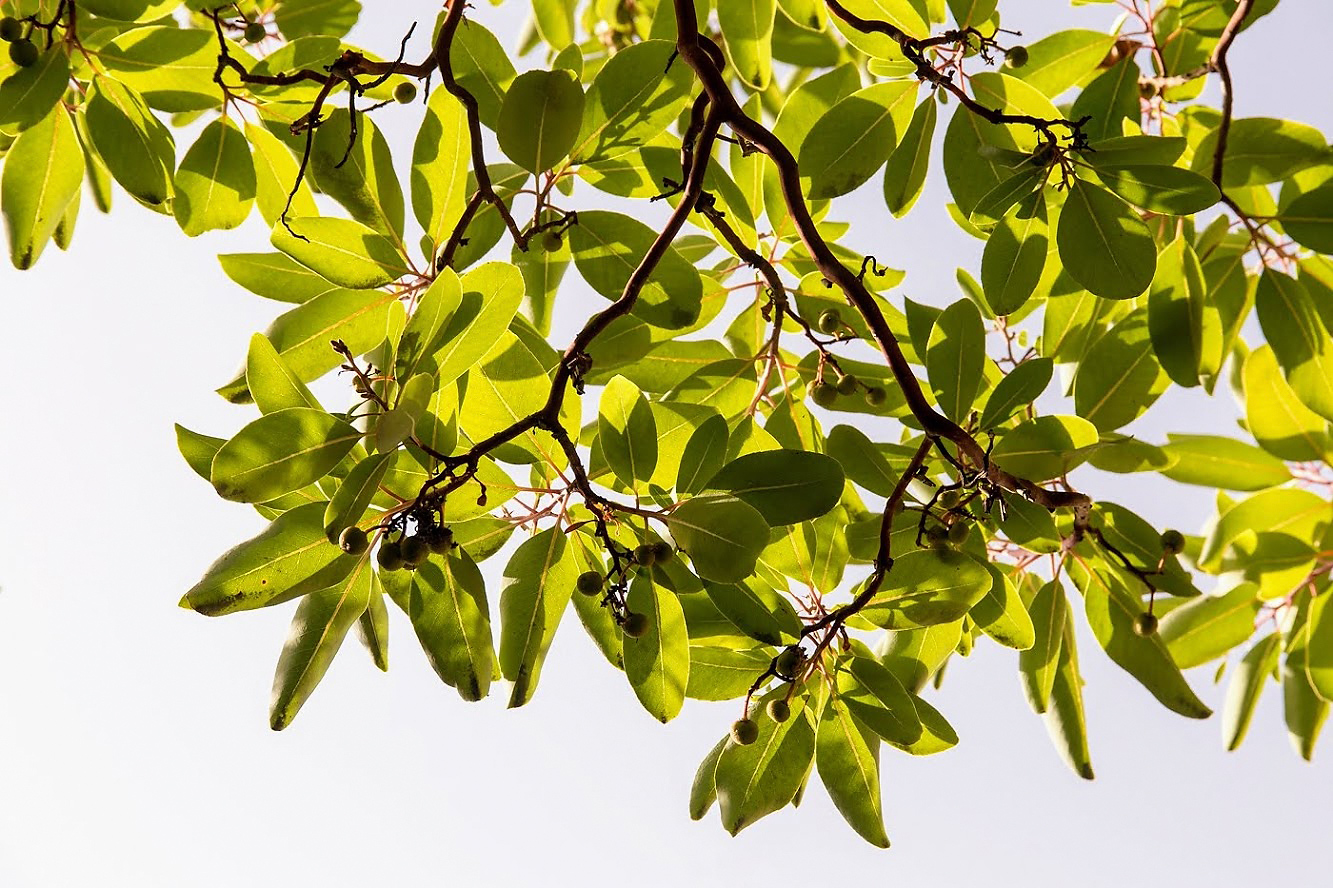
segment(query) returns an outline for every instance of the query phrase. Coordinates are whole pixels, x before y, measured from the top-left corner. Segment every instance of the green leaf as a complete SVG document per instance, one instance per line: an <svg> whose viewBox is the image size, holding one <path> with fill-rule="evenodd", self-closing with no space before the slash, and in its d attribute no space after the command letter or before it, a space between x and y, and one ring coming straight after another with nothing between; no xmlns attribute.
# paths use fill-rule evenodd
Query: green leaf
<svg viewBox="0 0 1333 888"><path fill-rule="evenodd" d="M17 134L44 119L59 102L69 85L70 77L69 57L63 43L57 42L50 48L45 50L34 64L25 68L10 67L10 73L0 83L0 133ZM0 71L5 64L0 61Z"/></svg>
<svg viewBox="0 0 1333 888"><path fill-rule="evenodd" d="M1309 292L1299 281L1271 269L1265 269L1259 279L1255 300L1255 310L1266 338L1293 391L1303 404L1326 419L1333 419L1333 340L1321 320Z"/></svg>
<svg viewBox="0 0 1333 888"><path fill-rule="evenodd" d="M172 173L174 166L175 150L172 136L135 91L107 77L94 79L85 110L88 134L93 146L115 180L130 194L151 207L163 205L173 196Z"/></svg>
<svg viewBox="0 0 1333 888"><path fill-rule="evenodd" d="M1085 461L1087 455L1081 450L1097 443L1097 429L1086 420L1076 416L1052 416L1039 416L1022 423L1006 433L995 445L992 454L993 461L1007 471L1035 482L1058 477Z"/></svg>
<svg viewBox="0 0 1333 888"><path fill-rule="evenodd" d="M737 582L751 575L756 561L769 540L769 527L759 512L747 503L729 496L692 497L668 515L668 526L677 545L688 554L696 573L703 579L723 583Z"/></svg>
<svg viewBox="0 0 1333 888"><path fill-rule="evenodd" d="M838 693L848 709L863 725L888 742L909 745L921 741L924 730L914 702L914 695L906 689L892 669L868 657L854 656L848 661L848 670L838 672ZM926 634L941 627L933 627L906 634L916 635Z"/></svg>
<svg viewBox="0 0 1333 888"><path fill-rule="evenodd" d="M465 107L445 89L438 89L431 92L414 145L409 181L414 216L433 245L440 245L446 240L461 217L468 198L467 188L471 154L471 143Z"/></svg>
<svg viewBox="0 0 1333 888"><path fill-rule="evenodd" d="M209 479L212 459L226 439L204 435L190 430L179 424L175 424L178 449L189 466L195 473L205 480Z"/></svg>
<svg viewBox="0 0 1333 888"><path fill-rule="evenodd" d="M909 552L895 559L881 589L859 615L875 625L890 629L912 629L959 620L986 594L992 583L991 576L983 564L956 550L921 549Z"/></svg>
<svg viewBox="0 0 1333 888"><path fill-rule="evenodd" d="M1306 762L1312 759L1315 743L1329 713L1329 703L1317 694L1307 679L1302 648L1300 657L1295 650L1288 654L1281 668L1281 680L1284 704L1284 719L1293 746Z"/></svg>
<svg viewBox="0 0 1333 888"><path fill-rule="evenodd" d="M1224 594L1199 596L1168 612L1160 622L1158 634L1177 666L1184 669L1203 664L1222 656L1245 641L1253 634L1255 618L1259 612L1258 588L1254 583L1242 582Z"/></svg>
<svg viewBox="0 0 1333 888"><path fill-rule="evenodd" d="M691 434L682 452L675 487L679 493L695 494L703 490L707 481L715 475L725 462L728 447L729 431L725 420L715 412L698 425Z"/></svg>
<svg viewBox="0 0 1333 888"><path fill-rule="evenodd" d="M1064 760L1080 777L1090 780L1094 778L1088 747L1087 728L1082 689L1083 681L1079 671L1071 620L1066 619L1064 635L1050 696L1050 707L1044 715L1048 732Z"/></svg>
<svg viewBox="0 0 1333 888"><path fill-rule="evenodd" d="M1190 215L1214 206L1221 198L1221 194L1211 180L1197 173L1172 166L1158 165L1140 165L1114 166L1097 165L1098 176L1107 188L1131 204L1151 212L1172 215Z"/></svg>
<svg viewBox="0 0 1333 888"><path fill-rule="evenodd" d="M327 586L347 573L354 560L328 541L323 530L324 502L303 505L282 513L257 536L232 548L217 559L207 570L202 579L185 593L180 604L205 615L214 616L276 604Z"/></svg>
<svg viewBox="0 0 1333 888"><path fill-rule="evenodd" d="M744 746L728 741L719 758L715 773L716 791L721 810L722 824L732 835L766 815L785 807L798 792L813 762L815 751L815 732L802 695L791 698L791 714L786 722L775 724L761 709L753 717L760 727L756 742ZM785 696L786 687L775 692Z"/></svg>
<svg viewBox="0 0 1333 888"><path fill-rule="evenodd" d="M298 607L277 665L270 708L270 727L276 731L287 727L323 677L349 631L368 606L371 591L372 573L366 553L345 577L329 587L305 595Z"/></svg>
<svg viewBox="0 0 1333 888"><path fill-rule="evenodd" d="M726 735L717 743L700 764L691 787L689 802L689 813L692 820L700 820L705 816L718 796L715 777L718 763L723 751L727 748L730 742L730 736Z"/></svg>
<svg viewBox="0 0 1333 888"><path fill-rule="evenodd" d="M1169 434L1165 451L1177 457L1175 464L1161 472L1168 478L1183 483L1241 491L1260 490L1282 484L1291 479L1291 474L1283 461L1261 449L1237 440L1219 436Z"/></svg>
<svg viewBox="0 0 1333 888"><path fill-rule="evenodd" d="M345 110L339 109L330 113L315 131L308 170L319 190L335 200L347 210L354 220L389 239L401 253L405 211L401 184L393 163L388 143L384 136L364 114L359 118L354 142L350 130L350 118Z"/></svg>
<svg viewBox="0 0 1333 888"><path fill-rule="evenodd" d="M1148 325L1154 352L1164 370L1173 381L1186 388L1198 385L1201 367L1206 363L1220 365L1222 338L1219 315L1211 305L1203 272L1193 249L1183 236L1179 236L1161 252L1148 300Z"/></svg>
<svg viewBox="0 0 1333 888"><path fill-rule="evenodd" d="M623 645L626 675L639 701L650 714L664 723L675 717L682 707L688 683L690 667L690 649L683 610L675 594L655 584L645 571L635 574L625 602L630 613L643 613L648 619L648 630L639 638L625 637Z"/></svg>
<svg viewBox="0 0 1333 888"><path fill-rule="evenodd" d="M462 297L438 339L441 343L431 360L437 367L437 384L442 387L456 380L486 356L509 328L522 301L524 291L521 273L511 263L489 262L468 271L461 277Z"/></svg>
<svg viewBox="0 0 1333 888"><path fill-rule="evenodd" d="M812 519L826 513L836 505L842 494L844 482L843 470L836 460L822 454L802 450L782 449L750 453L739 457L726 464L706 483L705 489L727 491L755 509L770 528Z"/></svg>
<svg viewBox="0 0 1333 888"><path fill-rule="evenodd" d="M1019 654L1019 668L1027 698L1034 711L1040 714L1048 711L1057 675L1062 666L1061 656L1068 613L1068 602L1060 582L1056 580L1044 584L1032 599L1029 609L1034 627L1034 641L1032 646Z"/></svg>
<svg viewBox="0 0 1333 888"><path fill-rule="evenodd" d="M616 376L605 387L599 404L598 437L604 457L616 476L631 489L652 477L658 458L658 432L652 411L640 390L624 376Z"/></svg>
<svg viewBox="0 0 1333 888"><path fill-rule="evenodd" d="M32 267L78 195L84 172L84 155L69 116L62 108L56 108L42 120L19 134L5 155L3 171L0 175L0 207L8 234L11 260L16 269L26 269Z"/></svg>
<svg viewBox="0 0 1333 888"><path fill-rule="evenodd" d="M1276 631L1256 642L1235 667L1229 684L1222 717L1222 731L1227 750L1232 752L1240 746L1248 730L1254 711L1267 679L1276 671L1281 650L1281 637Z"/></svg>
<svg viewBox="0 0 1333 888"><path fill-rule="evenodd" d="M373 289L392 282L409 271L405 259L391 240L355 221L329 217L299 217L288 219L287 226L280 224L274 226L271 235L271 244L298 262L338 286L360 290Z"/></svg>
<svg viewBox="0 0 1333 888"><path fill-rule="evenodd" d="M937 102L933 96L928 96L917 107L901 139L890 155L885 168L883 191L886 205L894 216L901 217L909 211L921 193L926 178L937 119Z"/></svg>
<svg viewBox="0 0 1333 888"><path fill-rule="evenodd" d="M1231 122L1223 162L1222 187L1228 189L1279 182L1327 157L1327 142L1319 130L1305 124L1272 118L1237 118ZM1195 148L1192 169L1203 174L1211 173L1219 133L1212 129Z"/></svg>
<svg viewBox="0 0 1333 888"><path fill-rule="evenodd" d="M783 595L757 578L731 583L705 582L705 589L707 596L728 621L746 635L770 645L779 645L789 643L799 638L802 624L793 607Z"/></svg>
<svg viewBox="0 0 1333 888"><path fill-rule="evenodd" d="M439 369L438 361L440 350L450 332L451 321L461 306L463 294L460 281L450 268L441 270L427 289L421 293L411 316L399 337L394 364L394 376L401 384L419 376L435 374Z"/></svg>
<svg viewBox="0 0 1333 888"><path fill-rule="evenodd" d="M1298 540L1310 538L1316 530L1328 522L1329 502L1307 490L1288 488L1277 488L1263 491L1229 505L1209 527L1196 560L1201 569L1213 572L1221 567L1229 546L1247 532L1262 532L1288 535Z"/></svg>
<svg viewBox="0 0 1333 888"><path fill-rule="evenodd" d="M1095 295L1110 299L1130 299L1144 292L1152 281L1156 265L1156 251L1149 228L1124 201L1104 189L1080 180L1071 186L1058 222L1056 237L1060 259L1065 269L1074 280Z"/></svg>
<svg viewBox="0 0 1333 888"><path fill-rule="evenodd" d="M1110 138L1097 141L1090 151L1083 155L1083 159L1097 170L1105 166L1118 167L1143 165L1170 166L1182 155L1187 144L1185 139L1178 137L1135 135Z"/></svg>
<svg viewBox="0 0 1333 888"><path fill-rule="evenodd" d="M243 502L264 502L303 487L323 477L347 455L362 436L361 432L340 419L318 409L293 407L267 414L251 422L220 448L212 463L211 480L219 495L228 500Z"/></svg>
<svg viewBox="0 0 1333 888"><path fill-rule="evenodd" d="M1053 363L1049 358L1035 357L1020 363L999 381L991 391L985 403L978 427L982 429L993 429L1006 422L1018 409L1035 401L1048 388L1053 372Z"/></svg>
<svg viewBox="0 0 1333 888"><path fill-rule="evenodd" d="M1091 141L1099 141L1105 138L1121 136L1126 119L1137 126L1141 119L1139 85L1141 71L1132 52L1126 54L1116 63L1100 74L1082 89L1068 112L1069 119L1078 120L1091 117L1082 128Z"/></svg>
<svg viewBox="0 0 1333 888"><path fill-rule="evenodd" d="M1333 597L1333 593L1325 591L1311 599L1307 620L1307 638L1304 651L1306 676L1315 693L1325 701L1333 700L1333 610L1328 606Z"/></svg>
<svg viewBox="0 0 1333 888"><path fill-rule="evenodd" d="M1107 573L1090 570L1082 589L1088 621L1095 637L1113 661L1136 679L1165 706L1173 711L1191 718L1207 718L1212 712L1194 694L1173 661L1162 638L1155 635L1141 636L1134 631L1135 621L1143 609L1142 604L1125 589L1117 578Z"/></svg>
<svg viewBox="0 0 1333 888"><path fill-rule="evenodd" d="M370 653L377 668L384 672L388 672L388 613L384 601L384 595L380 584L372 579L372 587L367 608L357 620L358 637Z"/></svg>
<svg viewBox="0 0 1333 888"><path fill-rule="evenodd" d="M985 361L985 331L983 322L975 304L967 300L959 300L948 307L937 318L930 334L925 363L934 393L942 411L955 422L965 421L980 387Z"/></svg>
<svg viewBox="0 0 1333 888"><path fill-rule="evenodd" d="M890 464L881 449L856 427L847 425L837 425L829 433L825 443L827 454L840 464L848 479L867 490L880 496L888 497L896 486L900 475Z"/></svg>
<svg viewBox="0 0 1333 888"><path fill-rule="evenodd" d="M322 408L311 392L289 367L269 340L262 334L257 333L252 336L246 362L246 386L260 411L265 414L292 407Z"/></svg>
<svg viewBox="0 0 1333 888"><path fill-rule="evenodd" d="M245 136L253 151L252 160L256 178L256 201L260 215L271 228L285 211L294 217L320 215L309 183L303 179L293 195L292 190L298 174L298 164L290 149L279 138L262 126L252 123L245 123Z"/></svg>
<svg viewBox="0 0 1333 888"><path fill-rule="evenodd" d="M96 52L98 63L116 80L137 91L152 108L169 112L182 112L212 109L221 105L222 94L214 80L218 53L217 38L211 29L150 26L130 30L120 34Z"/></svg>
<svg viewBox="0 0 1333 888"><path fill-rule="evenodd" d="M910 121L917 90L916 82L892 81L873 85L844 98L827 111L813 126L802 143L799 155L799 165L811 181L806 193L810 199L826 199L850 193L868 180L886 161Z"/></svg>
<svg viewBox="0 0 1333 888"><path fill-rule="evenodd" d="M466 554L450 554L442 567L433 560L423 563L409 578L405 571L385 575L385 583L411 583L406 599L408 615L428 660L441 680L458 691L461 698L471 703L487 696L496 664L482 575Z"/></svg>
<svg viewBox="0 0 1333 888"><path fill-rule="evenodd" d="M356 0L282 0L276 11L275 20L283 35L290 40L305 36L317 35L344 36L356 23L361 10L361 3Z"/></svg>
<svg viewBox="0 0 1333 888"><path fill-rule="evenodd" d="M1008 315L1021 309L1037 288L1047 261L1049 237L1044 191L1038 190L1012 207L992 232L983 252L981 271L981 283L987 302L997 315Z"/></svg>
<svg viewBox="0 0 1333 888"><path fill-rule="evenodd" d="M477 99L481 123L495 130L506 91L515 77L515 70L508 53L498 39L480 23L469 19L467 27L459 27L449 53L457 82Z"/></svg>
<svg viewBox="0 0 1333 888"><path fill-rule="evenodd" d="M718 24L725 36L726 49L736 74L743 83L760 92L768 87L771 74L771 45L776 7L776 0L734 0L717 6Z"/></svg>
<svg viewBox="0 0 1333 888"><path fill-rule="evenodd" d="M886 741L897 748L912 755L929 755L944 751L956 745L958 741L957 733L939 711L921 697L912 695L911 699L922 727L921 737L916 741L908 744L886 739Z"/></svg>
<svg viewBox="0 0 1333 888"><path fill-rule="evenodd" d="M1266 344L1255 348L1244 360L1243 383L1246 426L1262 447L1268 452L1282 459L1295 461L1322 460L1331 450L1326 421L1303 404L1296 396L1283 377L1271 347Z"/></svg>
<svg viewBox="0 0 1333 888"><path fill-rule="evenodd" d="M1333 184L1324 184L1297 197L1280 212L1279 219L1286 234L1299 244L1319 253L1333 254Z"/></svg>
<svg viewBox="0 0 1333 888"><path fill-rule="evenodd" d="M642 222L622 214L604 211L579 212L577 223L568 229L569 242L577 269L591 287L607 299L615 300L621 297L634 271L656 238L656 232ZM655 327L677 329L692 325L699 317L703 292L700 276L695 266L670 247L641 290L633 314Z"/></svg>
<svg viewBox="0 0 1333 888"><path fill-rule="evenodd" d="M820 720L816 744L816 766L835 806L855 831L873 845L883 848L889 847L889 840L884 828L879 784L878 740L871 746L846 706L835 699L829 701Z"/></svg>
<svg viewBox="0 0 1333 888"><path fill-rule="evenodd" d="M1093 75L1115 42L1115 35L1091 30L1071 29L1059 31L1028 44L1028 62L1024 67L1014 70L1013 74L1052 99Z"/></svg>
<svg viewBox="0 0 1333 888"><path fill-rule="evenodd" d="M525 72L514 79L505 96L496 128L496 132L501 149L515 163L534 174L552 169L573 147L581 126L585 99L577 78L567 70L545 71L535 70Z"/></svg>
<svg viewBox="0 0 1333 888"><path fill-rule="evenodd" d="M689 673L685 696L692 699L715 701L730 700L744 696L757 678L769 668L773 655L771 650L759 648L738 650L728 647L691 644L689 650L690 654Z"/></svg>
<svg viewBox="0 0 1333 888"><path fill-rule="evenodd" d="M337 287L308 269L296 263L284 254L276 252L220 254L218 258L224 272L232 281L261 297L283 302L301 304L323 294L338 291Z"/></svg>
<svg viewBox="0 0 1333 888"><path fill-rule="evenodd" d="M1101 431L1111 431L1131 422L1148 409L1170 382L1154 356L1145 310L1140 308L1125 317L1093 344L1081 364L1074 384L1074 398L1078 413Z"/></svg>
<svg viewBox="0 0 1333 888"><path fill-rule="evenodd" d="M678 115L686 100L692 80L688 66L667 65L675 49L673 41L649 40L631 44L612 55L598 72L588 89L580 130L569 156L577 163L589 163L617 157L646 144L663 131Z"/></svg>
<svg viewBox="0 0 1333 888"><path fill-rule="evenodd" d="M1035 644L1035 629L1031 618L1019 594L1005 574L992 563L988 562L986 566L992 577L992 584L986 595L977 602L968 613L978 627L1002 645L1021 651L1029 649Z"/></svg>
<svg viewBox="0 0 1333 888"><path fill-rule="evenodd" d="M379 485L393 461L395 453L382 453L368 456L357 463L339 484L337 490L327 506L323 518L325 535L330 542L336 542L343 530L358 523L379 491Z"/></svg>
<svg viewBox="0 0 1333 888"><path fill-rule="evenodd" d="M501 627L499 662L504 677L513 683L509 703L510 708L521 706L529 701L535 691L545 657L571 597L578 571L562 529L552 527L528 539L516 550L506 566L500 603Z"/></svg>

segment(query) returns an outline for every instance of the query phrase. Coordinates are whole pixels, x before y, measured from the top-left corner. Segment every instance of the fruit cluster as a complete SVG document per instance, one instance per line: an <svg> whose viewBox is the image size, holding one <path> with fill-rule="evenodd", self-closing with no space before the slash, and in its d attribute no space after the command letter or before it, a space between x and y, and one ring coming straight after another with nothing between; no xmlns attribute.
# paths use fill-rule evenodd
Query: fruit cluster
<svg viewBox="0 0 1333 888"><path fill-rule="evenodd" d="M402 569L414 569L426 561L431 554L446 555L454 547L453 532L448 528L437 524L418 529L417 533L409 535L403 534L396 540L385 539L380 544L375 557L379 568L386 571L394 571ZM359 527L352 526L343 530L338 539L338 545L346 554L358 556L366 552L371 544L368 534Z"/></svg>
<svg viewBox="0 0 1333 888"><path fill-rule="evenodd" d="M8 52L10 60L20 68L27 68L36 63L40 56L40 51L30 38L24 35L24 27L21 21L11 16L7 16L0 20L0 39L10 44Z"/></svg>
<svg viewBox="0 0 1333 888"><path fill-rule="evenodd" d="M674 548L663 540L652 543L645 543L638 546L630 553L630 560L633 564L644 568L667 562L674 556ZM602 593L606 583L606 578L600 571L590 570L579 575L576 581L576 591L588 596L595 596ZM649 625L647 615L626 611L620 623L623 633L632 638L640 638L647 632Z"/></svg>

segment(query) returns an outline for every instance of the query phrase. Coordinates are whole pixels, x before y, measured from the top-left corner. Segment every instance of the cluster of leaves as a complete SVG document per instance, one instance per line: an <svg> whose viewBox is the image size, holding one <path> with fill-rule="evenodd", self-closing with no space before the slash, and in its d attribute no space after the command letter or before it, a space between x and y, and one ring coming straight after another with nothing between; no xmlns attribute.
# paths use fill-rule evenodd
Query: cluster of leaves
<svg viewBox="0 0 1333 888"><path fill-rule="evenodd" d="M109 211L114 186L191 234L238 227L255 211L271 230L272 251L219 257L237 286L290 306L250 342L244 370L218 393L260 414L226 440L177 427L184 459L227 500L252 504L270 525L214 563L181 603L209 616L297 601L275 677L271 726L289 725L354 626L379 667L387 668L387 597L405 613L438 676L470 701L508 680L512 707L530 700L554 635L569 607L648 712L666 722L690 699L744 701L736 725L704 759L690 798L692 817L717 804L730 832L800 799L814 770L858 833L887 846L878 784L881 743L918 755L945 751L959 738L922 693L985 638L1013 650L1027 699L1076 773L1091 777L1071 586L1103 651L1173 712L1209 716L1181 670L1234 660L1223 733L1235 749L1271 676L1281 687L1288 730L1308 759L1333 697L1333 472L1333 158L1323 135L1299 122L1231 116L1227 49L1277 1L1187 0L1136 3L1115 34L1072 29L1015 46L994 0L537 0L520 48L537 66L520 74L495 35L446 4L424 62L386 61L341 42L361 11L356 0L246 0L215 11L197 0L0 0L5 39L32 45L0 62L0 202L14 265L29 268L49 242L69 246L85 181L98 210ZM880 177L887 212L903 217L920 195L938 139L956 223L981 241L979 280L959 269L963 297L942 309L888 296L904 275L843 248L831 201ZM1074 493L1068 474L1083 464L1217 488L1217 511L1198 536L1159 531L1128 508ZM1122 433L1172 385L1213 392L1220 381L1243 405L1242 437L1181 434L1155 445ZM546 341L570 267L607 302L563 353ZM406 188L374 111L423 95ZM345 403L325 408L307 385L335 371L347 384ZM1214 72L1224 79L1224 109L1191 103ZM626 202L625 212L578 209L589 188ZM494 610L480 563L507 556ZM656 198L673 211L658 229L639 218ZM483 127L493 131L506 160L484 157ZM172 126L194 134L179 163ZM939 107L953 99L954 114L938 134Z"/></svg>

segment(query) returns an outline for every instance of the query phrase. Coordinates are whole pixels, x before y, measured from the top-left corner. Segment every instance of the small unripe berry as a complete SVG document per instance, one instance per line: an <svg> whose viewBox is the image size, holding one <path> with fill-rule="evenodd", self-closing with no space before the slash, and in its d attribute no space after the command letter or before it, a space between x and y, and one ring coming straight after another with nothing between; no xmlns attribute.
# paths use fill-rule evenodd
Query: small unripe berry
<svg viewBox="0 0 1333 888"><path fill-rule="evenodd" d="M882 406L887 401L887 393L884 388L877 386L872 386L866 392L864 397L867 405L874 407Z"/></svg>
<svg viewBox="0 0 1333 888"><path fill-rule="evenodd" d="M751 719L743 718L734 722L731 728L731 738L739 745L750 745L758 739L759 729L757 723Z"/></svg>
<svg viewBox="0 0 1333 888"><path fill-rule="evenodd" d="M646 634L649 626L649 622L647 616L641 613L628 613L622 627L623 632L631 638L639 638Z"/></svg>
<svg viewBox="0 0 1333 888"><path fill-rule="evenodd" d="M1160 540L1165 554L1171 555L1180 553L1184 549L1185 541L1183 534L1177 530L1169 529L1162 532Z"/></svg>
<svg viewBox="0 0 1333 888"><path fill-rule="evenodd" d="M431 529L426 536L426 541L432 554L444 555L452 550L454 543L452 530L446 527L440 526Z"/></svg>
<svg viewBox="0 0 1333 888"><path fill-rule="evenodd" d="M563 239L559 233L553 230L545 233L542 238L541 243L543 250L547 252L557 252L563 247Z"/></svg>
<svg viewBox="0 0 1333 888"><path fill-rule="evenodd" d="M791 713L789 704L786 700L780 699L775 699L768 702L766 706L766 711L770 719L776 723L783 723L789 719Z"/></svg>
<svg viewBox="0 0 1333 888"><path fill-rule="evenodd" d="M820 314L817 320L817 326L820 331L827 334L831 334L842 328L842 321L839 312L833 309L827 309Z"/></svg>
<svg viewBox="0 0 1333 888"><path fill-rule="evenodd" d="M604 578L602 574L596 571L588 571L579 575L576 581L576 587L579 592L585 595L592 596L599 594L603 588L604 582Z"/></svg>
<svg viewBox="0 0 1333 888"><path fill-rule="evenodd" d="M1005 65L1013 69L1018 69L1024 67L1027 63L1029 59L1029 54L1028 50L1025 46L1019 45L1006 50Z"/></svg>
<svg viewBox="0 0 1333 888"><path fill-rule="evenodd" d="M381 543L377 553L377 563L382 570L389 571L396 571L405 566L400 544L395 541L386 541Z"/></svg>
<svg viewBox="0 0 1333 888"><path fill-rule="evenodd" d="M950 525L948 532L948 538L951 543L958 544L964 543L967 539L970 533L970 524L964 521L958 521Z"/></svg>
<svg viewBox="0 0 1333 888"><path fill-rule="evenodd" d="M777 656L774 665L774 670L780 677L790 679L795 677L800 668L803 658L803 653L799 647L793 646L785 649Z"/></svg>
<svg viewBox="0 0 1333 888"><path fill-rule="evenodd" d="M22 23L17 19L11 16L5 16L0 22L0 40L7 42L14 42L21 38L23 31Z"/></svg>
<svg viewBox="0 0 1333 888"><path fill-rule="evenodd" d="M641 544L634 549L632 556L635 563L641 566L646 567L652 566L655 562L655 550L653 545L649 544Z"/></svg>
<svg viewBox="0 0 1333 888"><path fill-rule="evenodd" d="M394 88L393 96L396 101L401 104L409 104L416 99L418 91L417 85L411 81L401 81Z"/></svg>
<svg viewBox="0 0 1333 888"><path fill-rule="evenodd" d="M811 399L818 405L826 408L831 406L835 401L837 397L837 391L835 386L825 383L817 383L812 385L809 391Z"/></svg>
<svg viewBox="0 0 1333 888"><path fill-rule="evenodd" d="M836 386L837 392L842 395L851 395L856 389L858 382L854 376L847 374L838 379Z"/></svg>
<svg viewBox="0 0 1333 888"><path fill-rule="evenodd" d="M244 40L248 43L253 44L262 41L267 35L266 27L258 22L252 22L245 27L243 34Z"/></svg>
<svg viewBox="0 0 1333 888"><path fill-rule="evenodd" d="M1152 635L1157 631L1158 621L1156 617L1150 613L1145 612L1140 614L1135 618L1134 631L1137 635L1146 637Z"/></svg>
<svg viewBox="0 0 1333 888"><path fill-rule="evenodd" d="M21 68L28 68L37 62L40 56L40 51L32 41L27 39L21 39L11 43L9 49L9 57L14 64Z"/></svg>
<svg viewBox="0 0 1333 888"><path fill-rule="evenodd" d="M671 544L664 541L658 541L652 544L654 563L659 564L669 561L674 555L675 551Z"/></svg>
<svg viewBox="0 0 1333 888"><path fill-rule="evenodd" d="M419 535L415 535L404 539L401 543L401 552L403 559L407 566L414 568L426 561L430 554L430 548L426 540Z"/></svg>
<svg viewBox="0 0 1333 888"><path fill-rule="evenodd" d="M360 555L367 550L369 543L367 534L358 527L352 526L344 529L339 536L338 544L342 551L350 555Z"/></svg>

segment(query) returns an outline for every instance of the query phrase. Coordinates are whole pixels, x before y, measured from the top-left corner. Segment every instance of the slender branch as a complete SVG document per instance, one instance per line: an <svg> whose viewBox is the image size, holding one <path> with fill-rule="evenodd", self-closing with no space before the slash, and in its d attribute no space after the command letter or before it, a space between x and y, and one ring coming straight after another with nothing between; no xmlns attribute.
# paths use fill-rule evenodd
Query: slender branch
<svg viewBox="0 0 1333 888"><path fill-rule="evenodd" d="M1221 82L1222 106L1222 117L1217 128L1217 143L1212 164L1212 179L1219 189L1222 187L1224 156L1226 150L1233 113L1233 86L1227 56L1229 50L1241 26L1253 7L1254 0L1241 0L1224 30L1211 56L1211 65L1219 74Z"/></svg>

